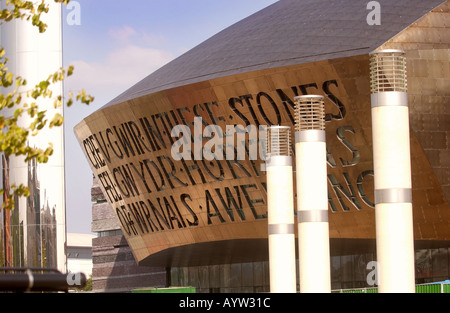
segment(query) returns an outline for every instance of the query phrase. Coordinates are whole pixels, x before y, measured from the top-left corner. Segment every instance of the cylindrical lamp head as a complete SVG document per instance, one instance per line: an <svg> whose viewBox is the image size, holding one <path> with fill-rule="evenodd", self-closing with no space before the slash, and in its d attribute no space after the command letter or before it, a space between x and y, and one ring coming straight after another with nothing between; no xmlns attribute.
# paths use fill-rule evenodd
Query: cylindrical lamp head
<svg viewBox="0 0 450 313"><path fill-rule="evenodd" d="M296 131L313 130L325 130L325 116L324 97L320 95L306 95L294 97L295 107L295 113Z"/></svg>
<svg viewBox="0 0 450 313"><path fill-rule="evenodd" d="M268 129L267 148L267 152L269 157L276 156L291 156L291 132L289 126L270 126Z"/></svg>
<svg viewBox="0 0 450 313"><path fill-rule="evenodd" d="M404 50L388 49L372 52L370 56L371 94L390 91L407 92L406 60Z"/></svg>

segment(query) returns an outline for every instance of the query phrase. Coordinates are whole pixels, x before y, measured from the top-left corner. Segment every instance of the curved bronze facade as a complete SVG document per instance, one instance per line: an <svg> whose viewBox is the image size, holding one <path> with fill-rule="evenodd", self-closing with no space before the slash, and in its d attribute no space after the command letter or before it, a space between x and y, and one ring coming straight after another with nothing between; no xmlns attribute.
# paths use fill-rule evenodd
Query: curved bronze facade
<svg viewBox="0 0 450 313"><path fill-rule="evenodd" d="M318 94L325 96L328 175L329 222L332 252L374 249L375 230L370 102L369 52L377 48L395 48L405 50L408 61L408 90L410 110L414 224L414 234L418 245L448 245L450 238L450 162L449 59L450 29L444 24L449 15L449 3L436 2L425 15L421 6L412 25L401 27L395 36L376 40L370 46L333 55L327 52L324 56L273 67L267 62L246 72L235 70L233 75L203 75L211 78L203 80L192 74L187 84L174 83L172 87L165 89L145 85L145 81L152 81L152 75L131 89L106 106L86 118L74 130L106 198L117 215L128 242L139 264L175 266L218 264L267 260L267 206L264 161L252 158L250 148L253 143L246 138L245 159L225 158L221 160L191 159L176 160L171 150L178 138L170 135L175 125L187 125L195 135L195 117L202 117L202 132L206 125L217 125L225 132L227 126L291 125L293 130L295 95ZM265 14L288 8L292 1L281 1L249 19L247 24ZM211 138L203 135L202 147L211 143ZM162 74L158 71L153 81ZM191 141L194 150L194 137Z"/></svg>

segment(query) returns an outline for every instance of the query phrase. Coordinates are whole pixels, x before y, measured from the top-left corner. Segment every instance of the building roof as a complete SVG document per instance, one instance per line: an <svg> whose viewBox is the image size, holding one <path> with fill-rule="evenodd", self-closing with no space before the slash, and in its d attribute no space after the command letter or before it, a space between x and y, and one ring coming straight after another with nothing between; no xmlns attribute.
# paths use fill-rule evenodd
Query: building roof
<svg viewBox="0 0 450 313"><path fill-rule="evenodd" d="M67 233L67 247L92 247L92 239L96 237L95 235L87 234L71 233Z"/></svg>
<svg viewBox="0 0 450 313"><path fill-rule="evenodd" d="M368 25L367 18L372 9L367 9L367 1L343 0L281 0L225 29L151 74L108 103L105 107L159 91L216 78L253 71L351 56L367 54L377 48L420 18L445 1L441 0L377 0L381 8L381 25Z"/></svg>

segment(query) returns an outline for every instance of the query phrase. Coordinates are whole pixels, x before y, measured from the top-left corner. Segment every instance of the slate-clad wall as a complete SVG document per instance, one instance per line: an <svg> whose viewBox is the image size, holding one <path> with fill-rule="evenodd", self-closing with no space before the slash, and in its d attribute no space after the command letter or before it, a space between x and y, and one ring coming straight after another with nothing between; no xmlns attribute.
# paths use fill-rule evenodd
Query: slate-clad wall
<svg viewBox="0 0 450 313"><path fill-rule="evenodd" d="M167 282L166 273L165 268L157 268L138 266L136 262L125 238L121 233L119 223L110 206L106 201L98 186L95 178L93 184L91 191L91 198L93 202L92 211L92 232L95 232L102 236L93 239L92 253L93 265L92 279L94 292L127 292L136 288L149 287L165 287Z"/></svg>

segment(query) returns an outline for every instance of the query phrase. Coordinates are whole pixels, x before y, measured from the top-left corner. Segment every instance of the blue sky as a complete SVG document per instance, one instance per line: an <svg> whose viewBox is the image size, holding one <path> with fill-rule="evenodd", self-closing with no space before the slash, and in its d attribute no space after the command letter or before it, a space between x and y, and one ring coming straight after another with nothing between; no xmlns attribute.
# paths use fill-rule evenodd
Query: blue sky
<svg viewBox="0 0 450 313"><path fill-rule="evenodd" d="M88 115L97 110L109 101L154 71L227 27L277 1L275 0L129 0L125 1L111 0L71 0L80 5L79 15L80 25L70 25L67 19L74 16L76 9L63 8L63 52L64 66L75 65L75 74L65 81L65 91L75 91L83 88L95 97L95 101L89 106L77 104L65 109L66 191L67 231L74 233L90 233L92 215L91 210L90 191L92 184L92 173L73 132L73 127Z"/></svg>

